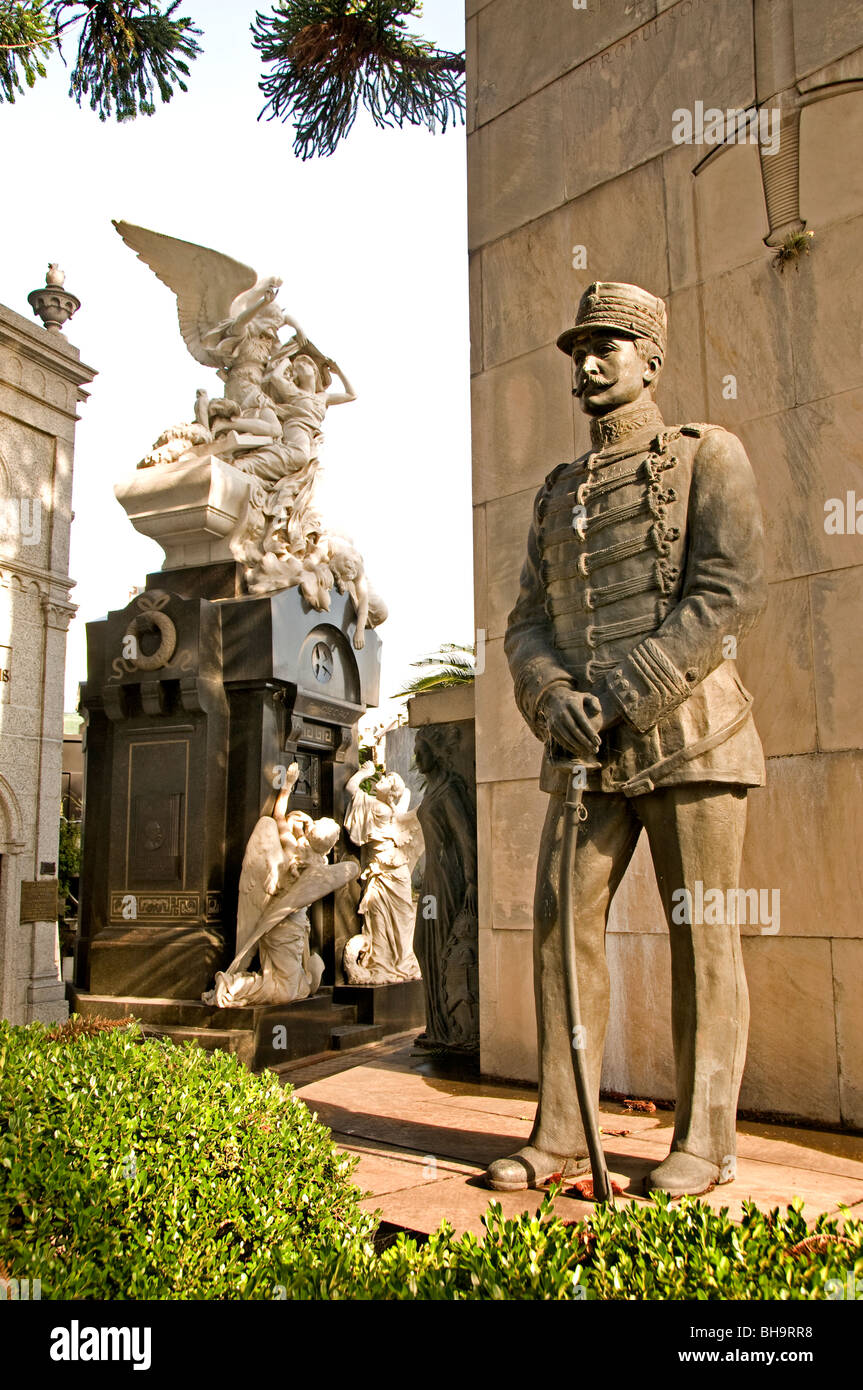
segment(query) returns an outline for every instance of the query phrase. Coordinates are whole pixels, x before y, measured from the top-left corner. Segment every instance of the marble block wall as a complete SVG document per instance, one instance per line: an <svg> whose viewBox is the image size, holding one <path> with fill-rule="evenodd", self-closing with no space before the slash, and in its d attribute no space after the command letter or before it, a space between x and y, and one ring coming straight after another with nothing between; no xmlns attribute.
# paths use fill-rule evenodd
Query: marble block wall
<svg viewBox="0 0 863 1390"><path fill-rule="evenodd" d="M537 1075L531 948L533 879L545 798L537 786L541 750L516 711L503 645L507 615L515 599L533 496L549 469L586 449L587 427L570 393L569 364L553 340L572 320L580 293L594 279L635 281L668 300L670 347L657 398L668 422L714 421L741 435L756 471L766 521L770 587L769 610L739 654L768 758L768 785L751 794L743 886L781 890L781 921L776 935L745 926L744 950L752 1000L752 1024L741 1106L839 1125L863 1127L863 1014L858 1005L863 949L861 860L863 533L824 529L829 499L863 503L863 158L863 91L847 86L802 110L799 159L800 215L815 234L810 255L780 275L764 242L769 229L757 147L732 144L694 176L709 148L674 143L672 113L680 107L748 108L756 99L755 34L764 32L765 6L752 0L590 0L582 10L560 0L467 0L469 218L476 627L485 637L485 667L476 684L483 1071L526 1080ZM606 1089L673 1097L667 935L645 845L641 844L618 896L609 930L612 1013L603 1077ZM770 9L774 45L800 88L863 76L863 10L855 0L781 0Z"/></svg>
<svg viewBox="0 0 863 1390"><path fill-rule="evenodd" d="M60 331L49 331L0 304L0 834L0 1015L15 1023L62 1018L68 1011L59 971L56 915L32 920L42 906L32 890L56 880L62 788L63 697L66 632L74 607L70 602L69 554L74 436L78 402L87 398L81 387L95 376Z"/></svg>

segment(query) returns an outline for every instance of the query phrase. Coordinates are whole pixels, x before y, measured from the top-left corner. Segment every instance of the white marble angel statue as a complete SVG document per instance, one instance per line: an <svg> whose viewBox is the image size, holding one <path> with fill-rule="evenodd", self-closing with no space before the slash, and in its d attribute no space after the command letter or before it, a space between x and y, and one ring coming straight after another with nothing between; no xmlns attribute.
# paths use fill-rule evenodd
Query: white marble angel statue
<svg viewBox="0 0 863 1390"><path fill-rule="evenodd" d="M272 412L280 423L280 436L232 458L234 466L262 481L265 490L260 498L250 494L248 511L231 542L232 554L248 567L251 592L259 592L297 582L300 571L320 571L319 580L328 591L336 580L321 569L321 557L313 555L312 533L322 530L313 500L322 436L321 426L328 408L356 400L355 392L341 369L329 360L319 366L305 352L294 358L283 353L270 365L263 386L273 399ZM345 390L333 393L327 389L332 379L330 369L341 379ZM277 556L285 562L280 568L272 558L263 564L264 555ZM320 608L329 606L328 602L313 605Z"/></svg>
<svg viewBox="0 0 863 1390"><path fill-rule="evenodd" d="M413 937L416 911L411 892L411 872L423 850L422 832L416 813L409 810L411 793L398 773L385 774L377 783L371 796L359 784L377 771L372 763L364 763L347 784L345 792L353 798L343 824L350 838L363 848L364 870L359 879L366 887L356 910L366 918L362 935L366 942L358 951L355 937L347 943L344 960L349 979L356 983L382 984L420 978L420 967L413 950Z"/></svg>
<svg viewBox="0 0 863 1390"><path fill-rule="evenodd" d="M118 234L176 296L180 329L188 350L197 361L216 370L224 383L224 396L210 401L205 392L198 393L194 420L165 431L142 464L177 461L186 456L215 453L233 462L248 452L281 439L284 427L274 409L275 399L266 389L265 378L274 363L302 353L324 373L328 360L307 338L296 321L274 302L282 283L277 277L259 278L253 269L222 253L121 221L113 222ZM281 344L279 331L287 325L295 334L288 344ZM167 449L175 441L181 452L174 448L170 457Z"/></svg>
<svg viewBox="0 0 863 1390"><path fill-rule="evenodd" d="M236 956L226 971L216 973L214 988L202 995L203 1002L224 1008L293 1002L317 993L325 966L320 956L310 950L307 906L356 878L360 868L351 859L330 865L325 857L341 833L337 822L324 818L315 821L304 812L285 810L300 771L297 764L292 764L271 816L260 817L252 833L245 852L239 886ZM247 969L257 948L262 969L254 973Z"/></svg>
<svg viewBox="0 0 863 1390"><path fill-rule="evenodd" d="M184 465L213 455L250 477L248 499L229 541L231 553L243 564L246 588L255 594L297 586L312 607L328 611L333 588L350 595L358 615L353 645L363 647L365 629L385 620L387 608L368 586L360 553L345 537L328 536L313 502L325 414L333 406L354 402L357 394L342 369L311 342L298 323L274 302L282 282L275 277L259 278L253 269L218 252L121 221L113 223L121 238L176 296L180 329L190 353L198 362L215 370L224 383L224 397L211 399L205 389L198 390L192 419L164 430L138 467ZM286 343L278 335L284 326L294 330ZM335 375L343 389L329 390Z"/></svg>
<svg viewBox="0 0 863 1390"><path fill-rule="evenodd" d="M263 380L264 389L275 403L274 411L281 423L281 440L271 459L264 454L260 461L256 459L252 470L256 476L276 482L287 474L303 470L318 459L322 436L321 428L327 411L331 407L356 401L356 393L341 369L329 359L320 366L304 351L293 357L284 350L271 361ZM340 391L328 391L333 373L339 378L344 389Z"/></svg>

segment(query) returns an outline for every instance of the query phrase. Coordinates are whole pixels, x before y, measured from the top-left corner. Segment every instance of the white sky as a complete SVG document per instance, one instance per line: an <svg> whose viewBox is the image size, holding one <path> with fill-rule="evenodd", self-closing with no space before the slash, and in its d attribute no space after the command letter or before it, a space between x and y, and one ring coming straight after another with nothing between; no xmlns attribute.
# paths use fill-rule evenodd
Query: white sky
<svg viewBox="0 0 863 1390"><path fill-rule="evenodd" d="M77 429L71 568L79 611L69 630L65 709L74 710L86 665L84 624L128 603L129 591L162 565L162 548L134 531L113 495L113 484L128 475L162 429L191 417L196 387L221 395L218 377L189 356L178 330L174 297L118 238L110 218L123 219L217 249L285 282L278 301L347 373L360 399L328 412L318 497L326 521L352 534L391 613L383 628L382 704L414 674L409 663L447 641L473 641L465 150L464 126L433 136L419 129L377 131L363 114L333 157L301 162L292 154L292 126L256 121L263 101L248 27L258 6L245 0L190 0L182 9L204 29L204 52L192 66L188 93L127 125L103 122L67 97L68 72L55 57L44 80L10 106L0 106L3 212L0 222L0 301L28 316L27 293L42 284L47 262L58 261L83 305L65 333L97 373ZM443 47L461 51L464 37L464 0L426 0L421 30Z"/></svg>

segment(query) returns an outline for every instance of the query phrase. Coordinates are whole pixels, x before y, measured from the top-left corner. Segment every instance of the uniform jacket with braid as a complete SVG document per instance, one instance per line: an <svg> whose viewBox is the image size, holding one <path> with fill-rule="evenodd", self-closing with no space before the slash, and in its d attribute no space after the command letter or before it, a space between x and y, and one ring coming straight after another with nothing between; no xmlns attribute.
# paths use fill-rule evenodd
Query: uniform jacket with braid
<svg viewBox="0 0 863 1390"><path fill-rule="evenodd" d="M552 471L537 494L518 599L508 619L505 646L520 711L536 735L546 741L540 785L545 791L563 791L573 756L550 739L543 717L543 697L556 685L610 696L623 717L605 732L600 753L601 772L588 775L587 788L636 795L657 787L696 782L762 785L765 761L751 712L751 697L741 683L733 658L737 642L756 622L766 601L761 513L753 472L739 439L713 425L666 426L653 405L600 421L602 447Z"/></svg>

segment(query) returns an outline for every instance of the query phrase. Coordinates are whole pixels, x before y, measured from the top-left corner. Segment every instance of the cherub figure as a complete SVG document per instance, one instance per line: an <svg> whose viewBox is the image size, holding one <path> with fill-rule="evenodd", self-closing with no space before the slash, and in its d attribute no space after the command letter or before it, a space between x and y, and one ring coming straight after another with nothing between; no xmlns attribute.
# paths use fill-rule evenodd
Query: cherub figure
<svg viewBox="0 0 863 1390"><path fill-rule="evenodd" d="M328 533L325 538L327 543L327 562L335 584L341 594L347 592L352 601L357 614L356 629L352 640L355 649L363 649L365 642L365 630L368 625L377 626L387 618L388 611L384 602L371 587L365 573L364 562L360 553L349 539L338 534Z"/></svg>
<svg viewBox="0 0 863 1390"><path fill-rule="evenodd" d="M262 387L273 404L270 413L279 421L280 435L274 442L235 462L237 466L268 482L277 484L284 478L304 472L317 462L323 437L321 426L329 407L354 401L357 395L340 369L328 359L324 365L326 374L306 352L292 357L285 351L275 357L263 378ZM343 392L329 392L326 387L331 379L330 370L340 378L344 387ZM276 497L273 505L279 505L283 499Z"/></svg>
<svg viewBox="0 0 863 1390"><path fill-rule="evenodd" d="M409 811L410 793L398 773L386 774L376 784L372 796L362 789L361 782L375 773L375 765L368 762L347 782L346 791L353 799L345 819L345 829L352 840L363 847L365 891L356 910L365 917L363 934L368 940L368 948L361 963L370 984L387 983L420 978L420 967L413 950L414 917L415 913L411 889L411 872L423 849L422 832L416 814Z"/></svg>
<svg viewBox="0 0 863 1390"><path fill-rule="evenodd" d="M237 919L237 952L226 972L216 972L215 987L202 996L205 1003L225 1008L289 1002L306 998L318 991L324 969L322 958L310 950L307 906L357 877L358 865L349 860L330 865L325 858L337 840L341 829L335 821L325 818L315 821L302 811L287 812L287 804L300 773L296 762L288 770L286 782L277 799L272 815L259 818L246 847L240 880ZM253 973L246 969L257 947L261 970Z"/></svg>

